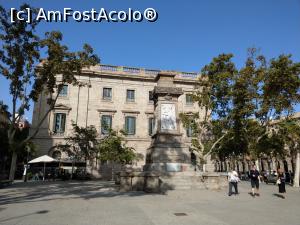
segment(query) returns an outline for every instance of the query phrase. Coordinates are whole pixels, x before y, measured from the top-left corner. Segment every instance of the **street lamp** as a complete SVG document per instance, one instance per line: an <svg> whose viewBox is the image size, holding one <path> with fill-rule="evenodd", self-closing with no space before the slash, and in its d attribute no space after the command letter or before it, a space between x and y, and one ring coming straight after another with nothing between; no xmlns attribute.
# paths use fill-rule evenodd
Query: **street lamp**
<svg viewBox="0 0 300 225"><path fill-rule="evenodd" d="M30 151L31 150L29 145L26 144L25 149L27 153L26 162L26 166L24 166L24 175L23 173L24 177L24 182L27 182L27 171L29 167L28 162L29 155Z"/></svg>

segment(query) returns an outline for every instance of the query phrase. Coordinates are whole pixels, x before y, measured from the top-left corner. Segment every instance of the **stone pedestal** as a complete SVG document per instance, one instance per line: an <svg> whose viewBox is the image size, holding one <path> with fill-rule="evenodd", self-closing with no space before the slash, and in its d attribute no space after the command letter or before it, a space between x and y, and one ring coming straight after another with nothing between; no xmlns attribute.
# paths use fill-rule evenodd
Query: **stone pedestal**
<svg viewBox="0 0 300 225"><path fill-rule="evenodd" d="M120 191L122 192L135 191L142 191L154 193L160 192L160 185L159 176L157 173L145 172L120 172L119 176L120 184Z"/></svg>
<svg viewBox="0 0 300 225"><path fill-rule="evenodd" d="M144 168L148 171L152 170L164 172L180 172L187 168L184 164L191 165L190 154L188 146L181 143L181 136L182 135L178 134L159 133L153 136L153 142L151 146L147 151L146 164Z"/></svg>
<svg viewBox="0 0 300 225"><path fill-rule="evenodd" d="M175 75L171 73L158 73L157 78L158 85L154 88L153 92L155 107L155 131L153 136L151 145L147 150L146 159L146 163L144 167L144 171L154 171L159 173L160 189L163 192L169 189L179 189L204 188L201 175L194 171L194 167L191 163L191 155L189 150L189 146L185 145L182 140L182 135L179 128L178 97L183 94L182 89L175 86L174 83L174 79Z"/></svg>
<svg viewBox="0 0 300 225"><path fill-rule="evenodd" d="M178 107L178 97L183 94L182 88L175 87L174 80L175 74L164 72L157 75L158 86L154 87L153 93L155 108L155 132L152 138L152 143L149 149L147 149L146 160L146 164L144 167L144 171L160 171L162 174L170 172L182 172L185 164L190 164L191 162L189 148L182 141L182 135L179 130Z"/></svg>

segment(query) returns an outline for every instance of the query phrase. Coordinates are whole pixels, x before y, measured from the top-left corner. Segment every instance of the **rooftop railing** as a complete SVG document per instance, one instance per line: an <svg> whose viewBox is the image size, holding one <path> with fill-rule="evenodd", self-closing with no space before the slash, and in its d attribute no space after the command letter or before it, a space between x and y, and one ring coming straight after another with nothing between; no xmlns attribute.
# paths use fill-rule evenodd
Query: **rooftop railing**
<svg viewBox="0 0 300 225"><path fill-rule="evenodd" d="M131 67L120 66L106 65L100 65L95 67L97 68L95 69L105 72L107 72L119 74L137 75L152 76L156 76L162 70L147 69ZM193 72L177 72L177 71L173 73L175 73L177 78L190 79L195 79L200 76L200 74Z"/></svg>

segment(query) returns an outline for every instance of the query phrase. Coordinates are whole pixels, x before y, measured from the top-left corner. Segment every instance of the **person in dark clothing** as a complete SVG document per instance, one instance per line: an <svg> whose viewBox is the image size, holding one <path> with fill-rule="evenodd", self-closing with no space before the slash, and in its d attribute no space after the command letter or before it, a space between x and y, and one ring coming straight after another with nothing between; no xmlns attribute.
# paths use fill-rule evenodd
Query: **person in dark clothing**
<svg viewBox="0 0 300 225"><path fill-rule="evenodd" d="M276 183L278 184L279 192L281 195L283 199L285 199L285 195L286 191L285 186L285 175L282 169L279 169L278 172L277 181Z"/></svg>
<svg viewBox="0 0 300 225"><path fill-rule="evenodd" d="M254 198L256 196L254 195L260 196L259 191L259 178L260 180L259 176L260 176L259 172L256 168L255 164L250 171L249 176L249 177L251 181L251 193Z"/></svg>
<svg viewBox="0 0 300 225"><path fill-rule="evenodd" d="M290 185L293 185L294 174L291 170L289 171L290 175Z"/></svg>

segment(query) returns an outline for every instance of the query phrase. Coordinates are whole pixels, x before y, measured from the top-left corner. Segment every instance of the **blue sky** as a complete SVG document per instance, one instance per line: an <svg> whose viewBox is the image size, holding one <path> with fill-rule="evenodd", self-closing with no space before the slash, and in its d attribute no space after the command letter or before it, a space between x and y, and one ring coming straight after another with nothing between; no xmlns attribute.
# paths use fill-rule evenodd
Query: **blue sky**
<svg viewBox="0 0 300 225"><path fill-rule="evenodd" d="M0 0L0 4L6 8L17 7L24 2L36 7L42 7L47 10L62 10L65 6L77 10L88 10L92 8L99 9L103 7L109 10L125 10L129 8L143 10L149 7L155 8L159 15L158 21L151 23L147 22L135 23L120 23L70 22L66 23L56 22L48 23L44 22L40 24L37 30L40 35L47 31L60 30L64 35L64 43L74 50L78 50L85 43L92 45L96 52L101 58L101 63L106 64L121 65L159 69L164 69L197 72L215 56L221 53L234 53L236 65L241 66L245 60L247 48L252 47L260 48L262 53L269 58L275 57L283 53L292 53L294 61L300 61L300 0L253 0L249 1L243 0L174 0L170 1L154 0L104 0L100 1L94 0L76 1L72 0L50 0L46 1L34 0L30 1ZM11 105L11 99L8 93L8 82L0 76L0 95L6 104ZM32 106L30 111L25 114L31 121Z"/></svg>

